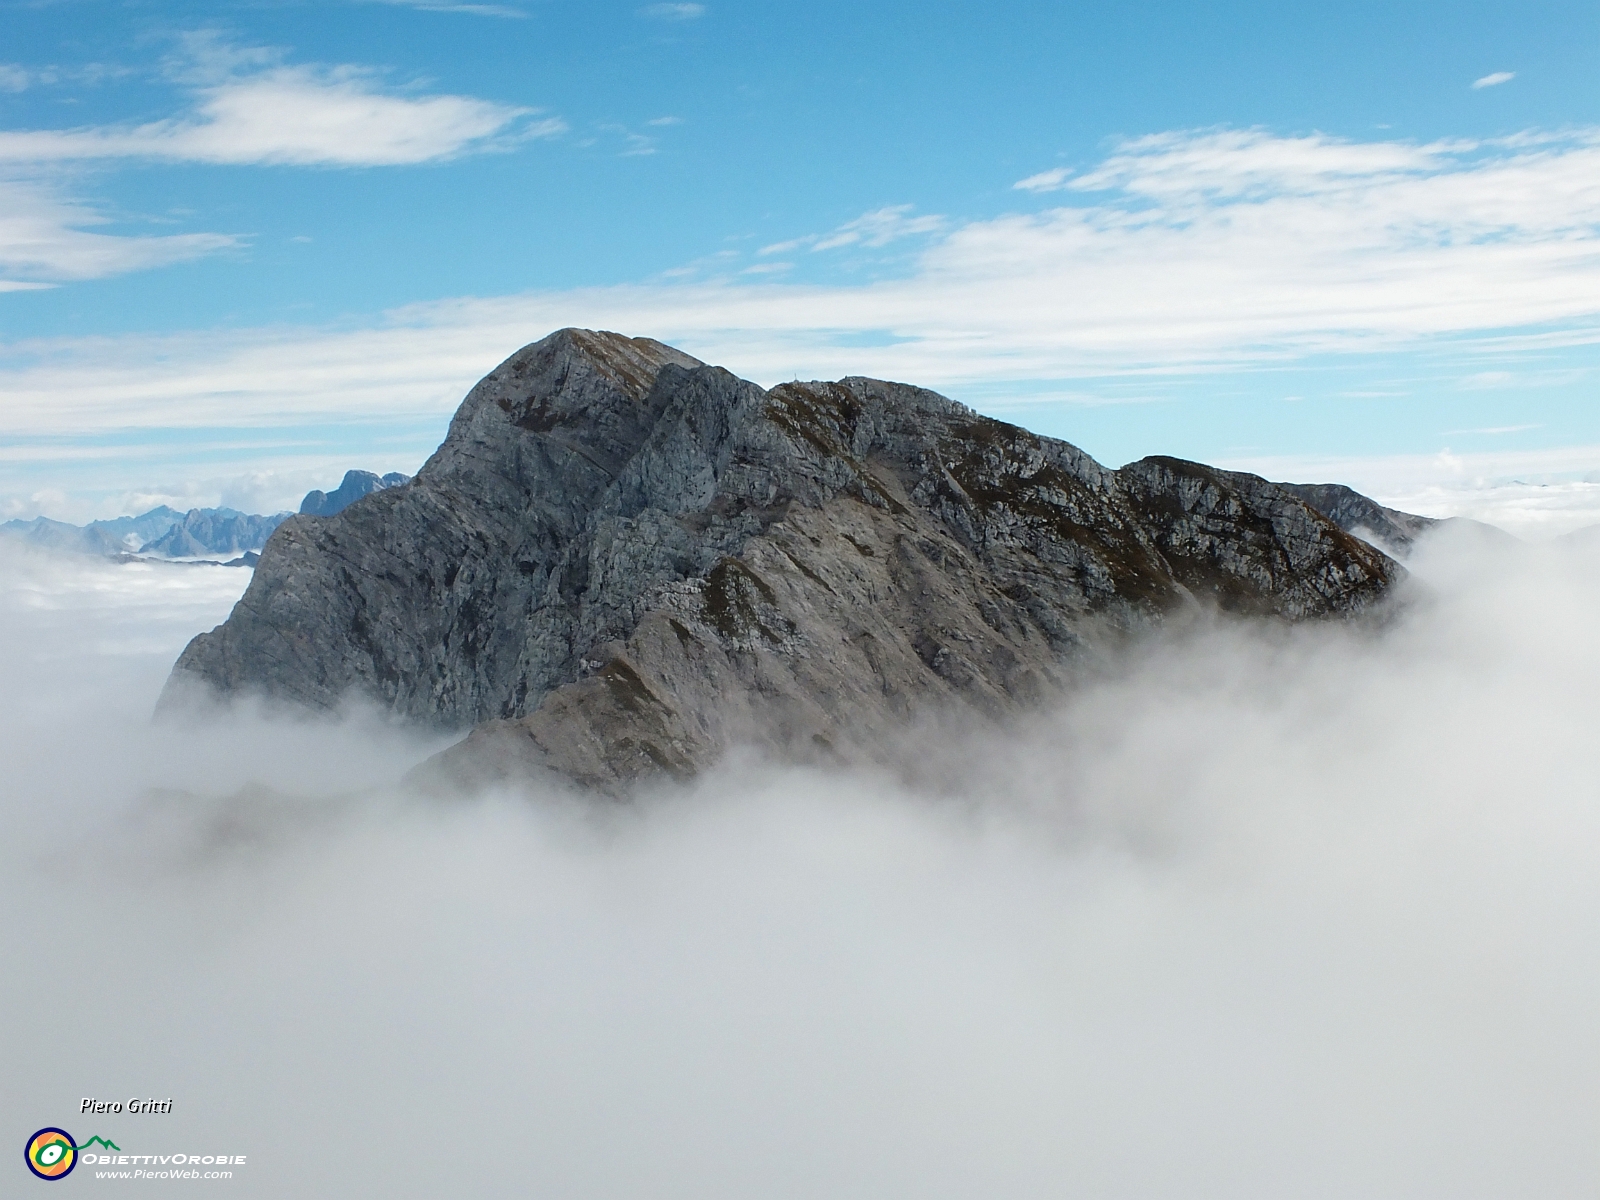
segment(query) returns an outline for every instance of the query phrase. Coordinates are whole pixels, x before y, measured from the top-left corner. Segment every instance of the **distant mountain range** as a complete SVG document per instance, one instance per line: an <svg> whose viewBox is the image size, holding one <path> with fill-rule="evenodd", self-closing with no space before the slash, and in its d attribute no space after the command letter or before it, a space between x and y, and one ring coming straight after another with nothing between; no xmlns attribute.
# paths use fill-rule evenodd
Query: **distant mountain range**
<svg viewBox="0 0 1600 1200"><path fill-rule="evenodd" d="M182 512L164 505L137 516L125 516L78 526L44 517L0 523L0 535L46 549L108 557L136 556L172 559L228 559L226 565L254 566L258 553L275 529L292 514L284 512L268 515L247 514L228 507L197 508ZM399 473L382 475L351 469L334 492L310 491L302 502L300 513L324 516L335 514L367 494L405 483L409 477Z"/></svg>
<svg viewBox="0 0 1600 1200"><path fill-rule="evenodd" d="M166 558L236 557L259 550L276 527L291 514L283 512L267 516L248 514L228 508L198 508L183 512L162 505L141 515L95 521L81 527L41 516L30 521L14 520L0 524L0 535L51 550L114 557L137 555Z"/></svg>

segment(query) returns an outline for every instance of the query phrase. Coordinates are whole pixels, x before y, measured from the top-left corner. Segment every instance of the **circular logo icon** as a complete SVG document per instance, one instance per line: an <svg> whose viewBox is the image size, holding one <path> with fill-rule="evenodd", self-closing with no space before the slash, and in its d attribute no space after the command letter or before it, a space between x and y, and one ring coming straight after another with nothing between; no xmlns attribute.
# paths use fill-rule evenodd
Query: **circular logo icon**
<svg viewBox="0 0 1600 1200"><path fill-rule="evenodd" d="M32 1173L41 1179L52 1180L63 1178L71 1172L77 1164L78 1154L72 1136L62 1129L52 1127L39 1130L28 1140L25 1153L27 1164Z"/></svg>

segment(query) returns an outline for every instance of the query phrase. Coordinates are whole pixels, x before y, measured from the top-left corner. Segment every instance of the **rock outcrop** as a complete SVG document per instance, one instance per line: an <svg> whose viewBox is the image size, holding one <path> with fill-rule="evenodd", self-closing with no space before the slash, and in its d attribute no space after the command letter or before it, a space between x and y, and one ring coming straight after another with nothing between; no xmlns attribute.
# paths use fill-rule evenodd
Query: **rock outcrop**
<svg viewBox="0 0 1600 1200"><path fill-rule="evenodd" d="M476 730L444 755L442 769L492 775L549 768L585 783L616 790L645 775L694 773L743 740L792 760L868 754L913 720L956 709L1000 718L1053 694L1092 645L1190 608L1297 620L1354 613L1378 601L1403 570L1278 484L1175 459L1151 457L1114 472L1071 445L995 421L925 389L862 378L761 388L653 340L565 329L513 355L468 394L439 449L415 477L330 517L292 516L269 540L251 584L226 624L193 640L175 666L168 696L197 685L327 707L355 692L409 718Z"/></svg>

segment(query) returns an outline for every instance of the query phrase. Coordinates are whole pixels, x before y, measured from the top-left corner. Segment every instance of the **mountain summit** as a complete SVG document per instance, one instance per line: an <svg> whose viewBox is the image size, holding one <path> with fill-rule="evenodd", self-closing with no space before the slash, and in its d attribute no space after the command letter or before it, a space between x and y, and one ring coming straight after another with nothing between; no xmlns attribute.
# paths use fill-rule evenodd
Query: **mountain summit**
<svg viewBox="0 0 1600 1200"><path fill-rule="evenodd" d="M692 774L741 741L793 760L866 754L911 721L955 708L998 718L1049 697L1071 676L1073 659L1106 632L1135 630L1195 606L1296 620L1353 613L1377 601L1404 570L1281 485L1172 458L1150 458L1110 471L1073 446L987 417L923 388L862 378L761 388L654 340L566 328L516 353L469 392L440 447L410 482L376 491L340 514L291 516L269 540L250 586L225 625L194 639L176 663L167 695L198 685L226 693L252 692L324 708L355 692L407 717L476 731L443 756L451 770L504 775L543 767L613 791L642 776Z"/></svg>

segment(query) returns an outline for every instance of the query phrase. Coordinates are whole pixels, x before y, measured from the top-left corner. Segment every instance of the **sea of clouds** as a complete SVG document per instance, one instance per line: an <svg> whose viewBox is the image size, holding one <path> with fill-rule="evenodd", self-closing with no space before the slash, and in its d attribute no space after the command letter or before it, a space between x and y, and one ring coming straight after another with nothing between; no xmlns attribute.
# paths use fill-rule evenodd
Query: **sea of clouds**
<svg viewBox="0 0 1600 1200"><path fill-rule="evenodd" d="M824 773L736 761L695 786L619 807L552 796L407 797L399 777L442 744L359 712L317 721L244 710L206 720L151 723L155 695L186 638L222 620L247 580L245 571L67 560L8 551L0 566L0 891L3 1123L16 1139L49 1124L141 1154L247 1155L228 1182L186 1184L196 1195L386 1197L1592 1197L1600 1186L1600 696L1600 545L1590 538L1506 547L1459 531L1425 545L1402 603L1383 625L1209 626L1155 639L1027 726L928 748L928 787L876 772ZM88 1097L174 1099L171 1115L77 1115Z"/></svg>

